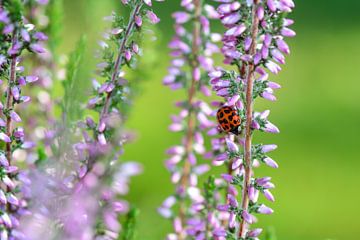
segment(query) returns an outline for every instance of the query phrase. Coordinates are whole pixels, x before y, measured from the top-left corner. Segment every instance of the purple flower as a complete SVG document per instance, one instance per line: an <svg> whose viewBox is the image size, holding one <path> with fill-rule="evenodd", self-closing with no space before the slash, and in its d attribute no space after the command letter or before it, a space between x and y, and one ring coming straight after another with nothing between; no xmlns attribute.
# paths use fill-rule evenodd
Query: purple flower
<svg viewBox="0 0 360 240"><path fill-rule="evenodd" d="M263 161L269 166L273 168L278 168L278 164L272 159L268 157L266 157Z"/></svg>
<svg viewBox="0 0 360 240"><path fill-rule="evenodd" d="M151 11L147 11L147 15L151 23L154 24L158 23L160 20L155 13Z"/></svg>
<svg viewBox="0 0 360 240"><path fill-rule="evenodd" d="M21 122L22 121L20 117L15 111L11 111L10 114L11 119L16 122Z"/></svg>
<svg viewBox="0 0 360 240"><path fill-rule="evenodd" d="M261 213L262 214L266 214L268 215L273 213L274 211L270 208L262 204L257 210L257 212Z"/></svg>
<svg viewBox="0 0 360 240"><path fill-rule="evenodd" d="M261 228L258 228L254 229L248 232L247 235L249 237L253 238L257 237L262 233L262 229Z"/></svg>

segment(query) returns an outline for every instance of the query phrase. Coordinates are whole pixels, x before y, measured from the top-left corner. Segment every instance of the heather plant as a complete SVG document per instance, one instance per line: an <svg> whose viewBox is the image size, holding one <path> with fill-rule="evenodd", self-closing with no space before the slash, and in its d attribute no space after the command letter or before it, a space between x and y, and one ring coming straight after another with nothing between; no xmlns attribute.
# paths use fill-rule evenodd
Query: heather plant
<svg viewBox="0 0 360 240"><path fill-rule="evenodd" d="M67 239L71 240L112 239L135 239L139 211L127 198L132 177L142 173L142 165L124 158L125 146L136 137L125 127L130 111L136 111L133 101L140 78L147 78L145 66L138 63L150 52L141 49L143 41L154 37L149 26L161 21L152 10L153 0L121 0L121 15L116 11L103 19L112 25L102 36L96 54L98 62L93 73L83 67L88 44L86 35L81 37L72 53L66 56L60 50L63 9L61 0L0 0L0 87L2 91L0 106L0 239ZM180 90L187 97L174 103L180 113L171 116L170 131L178 134L182 141L165 152L170 156L165 162L175 189L157 210L160 214L171 221L174 230L166 235L168 240L203 239L257 240L263 229L251 227L257 220L255 214L270 214L274 211L263 203L260 193L269 201L276 201L271 191L274 187L270 177L256 176L254 169L262 165L278 169L278 164L267 154L278 147L273 144L253 144L253 136L258 132L278 133L279 129L268 120L270 110L256 112L253 106L258 98L275 101L274 90L280 88L279 84L269 80L269 72L278 74L290 50L284 38L295 36L295 32L288 27L294 23L285 17L294 7L293 0L215 0L217 9L204 0L180 0L181 10L173 13L175 35L168 45L172 60L162 84L173 90ZM228 128L222 116L218 124L213 119L224 106L234 114L227 118L239 118L239 125ZM226 29L222 36L211 31L213 25L218 19ZM224 64L229 68L215 67L216 52L225 56ZM207 174L211 169L210 165L221 166L225 173L218 177L215 173ZM59 87L64 96L58 99L52 95ZM275 239L272 230L263 239ZM222 100L213 100L212 91Z"/></svg>
<svg viewBox="0 0 360 240"><path fill-rule="evenodd" d="M235 1L219 0L218 12L222 23L227 29L222 39L223 43L222 52L225 57L224 63L234 66L236 70L226 70L220 67L210 73L211 83L216 94L224 98L225 105L229 106L235 109L241 120L241 125L235 130L236 136L229 132L226 141L226 151L216 156L216 161L225 162L229 165L230 171L222 176L230 185L232 190L227 192L227 204L218 206L218 210L230 213L227 230L222 232L222 236L227 239L257 239L261 232L260 228L251 229L251 224L256 222L255 213L270 214L274 211L259 200L259 193L262 193L267 200L274 201L274 197L270 190L275 187L271 181L271 177L255 177L254 168L264 164L272 168L278 168L278 164L268 156L268 152L275 150L278 146L271 144L255 144L251 141L255 131L278 133L279 129L268 120L270 110L259 112L254 111L254 101L259 97L275 102L274 89L280 88L279 84L268 80L267 70L277 75L282 68L277 64L285 64L284 54L289 54L290 50L283 37L295 37L295 32L287 27L293 24L292 20L285 18L286 14L292 11L294 4L292 0L277 1L273 0ZM238 195L237 186L241 189L240 200Z"/></svg>
<svg viewBox="0 0 360 240"><path fill-rule="evenodd" d="M41 43L44 39L42 32L37 32L32 24L28 22L23 13L23 6L21 1L4 1L0 1L0 27L1 35L0 58L0 73L3 92L0 105L1 111L0 128L1 126L0 138L2 142L2 149L0 153L1 161L0 173L1 183L0 196L1 202L0 219L0 239L12 239L17 238L21 235L16 229L19 224L19 218L23 215L27 213L24 193L19 191L22 181L26 181L26 178L14 161L13 155L16 150L33 148L35 144L26 140L25 135L25 129L21 124L22 120L17 112L17 106L30 101L30 97L26 96L21 90L25 85L30 84L38 80L38 76L26 75L25 69L21 64L21 57L25 51L40 54L45 52Z"/></svg>
<svg viewBox="0 0 360 240"><path fill-rule="evenodd" d="M208 97L212 93L208 87L208 73L213 70L213 62L212 55L220 50L213 42L219 39L219 35L211 33L209 19L216 19L218 15L213 7L201 0L192 0L188 1L181 1L181 6L185 9L172 14L175 22L175 35L169 44L172 58L171 65L168 69L169 73L162 82L172 90L184 89L188 98L175 104L180 110L179 114L171 116L172 122L168 129L173 132L178 132L182 134L181 144L171 147L166 152L171 157L164 162L171 175L171 180L175 187L175 193L166 199L158 210L161 215L172 220L174 231L167 236L168 239L205 239L219 222L215 220L210 222L212 212L206 212L207 201L201 192L202 186L198 184L198 177L209 170L209 165L197 163L206 152L203 134L204 129L214 126L216 124L208 119L213 112L207 102L201 100L200 95Z"/></svg>
<svg viewBox="0 0 360 240"><path fill-rule="evenodd" d="M131 209L131 205L122 198L128 193L130 177L139 174L143 169L137 162L125 162L120 160L124 150L124 145L132 139L132 134L124 130L123 125L126 120L128 107L131 103L132 93L129 81L124 77L127 71L136 67L136 58L142 51L139 46L139 42L142 36L141 31L145 22L156 23L160 20L150 8L152 1L135 1L123 1L124 5L132 10L128 19L114 12L106 20L111 22L112 26L104 35L104 40L100 41L101 50L97 54L101 61L97 66L98 77L92 80L93 90L93 95L87 103L88 115L85 121L76 120L83 115L85 111L81 111L81 105L76 101L77 93L81 86L77 85L77 78L84 50L85 40L80 41L75 51L70 57L68 65L66 78L63 82L64 92L64 97L61 102L62 115L61 119L54 130L50 148L52 155L46 162L43 168L33 173L33 181L49 183L33 191L46 193L43 198L34 200L33 207L36 217L32 216L24 221L24 231L35 239L46 236L52 239L95 239L99 238L112 239L130 239L134 234L134 226L137 209ZM126 213L127 215L123 229L121 224ZM49 197L54 200L49 202Z"/></svg>

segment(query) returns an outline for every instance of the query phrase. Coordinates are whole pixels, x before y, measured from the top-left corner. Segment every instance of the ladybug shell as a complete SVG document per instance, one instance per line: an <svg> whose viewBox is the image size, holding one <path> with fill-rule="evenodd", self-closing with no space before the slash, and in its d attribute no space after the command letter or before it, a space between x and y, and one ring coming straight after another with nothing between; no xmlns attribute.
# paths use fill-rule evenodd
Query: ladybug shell
<svg viewBox="0 0 360 240"><path fill-rule="evenodd" d="M225 107L221 107L217 112L217 119L223 131L227 132L227 133L231 132L237 135L238 133L239 135L238 128L241 124L241 120L237 112L234 108L227 106L223 106Z"/></svg>

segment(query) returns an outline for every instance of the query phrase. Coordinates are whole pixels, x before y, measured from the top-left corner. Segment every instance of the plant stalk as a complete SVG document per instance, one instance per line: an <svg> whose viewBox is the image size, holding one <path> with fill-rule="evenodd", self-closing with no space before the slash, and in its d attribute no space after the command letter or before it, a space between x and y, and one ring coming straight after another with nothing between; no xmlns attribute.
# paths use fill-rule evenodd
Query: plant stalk
<svg viewBox="0 0 360 240"><path fill-rule="evenodd" d="M195 118L193 109L193 105L195 98L196 93L197 81L194 76L194 74L192 74L191 86L188 92L188 103L189 107L188 126L186 135L185 148L187 159L185 159L182 177L180 182L182 189L186 189L189 183L189 177L191 170L191 165L188 159L189 156L192 152L193 141L195 129ZM192 52L193 56L190 62L191 71L194 72L195 69L199 67L199 63L198 58L200 49L199 45L201 41L201 29L200 20L201 12L202 0L194 0L193 2L195 7L194 18L194 22L192 36ZM180 203L179 214L182 226L186 226L186 212L187 208L184 199ZM181 240L186 238L180 233L179 239Z"/></svg>
<svg viewBox="0 0 360 240"><path fill-rule="evenodd" d="M252 155L251 151L252 145L252 128L251 128L253 117L253 88L254 74L255 66L253 62L250 62L247 67L246 93L246 117L245 140L245 150L244 148L245 156L245 170L244 181L242 191L242 201L241 205L243 211L248 211L249 204L249 200L248 191L250 187L250 183L252 174ZM253 5L252 12L252 41L250 49L250 55L253 56L256 54L256 49L257 39L259 28L259 19L257 16L256 12L259 0L255 0ZM246 237L247 229L247 225L243 217L240 222L239 234L239 238L243 239Z"/></svg>
<svg viewBox="0 0 360 240"><path fill-rule="evenodd" d="M13 107L13 96L11 90L11 89L15 82L16 78L16 69L17 55L15 54L11 56L10 71L7 91L7 95L5 107L5 112L7 113L6 120L6 135L10 137L11 139L12 131L12 120L10 116L10 112ZM11 165L12 157L12 141L6 143L6 157L10 165ZM14 46L16 42L16 34L17 34L16 30L13 31L12 40L12 46Z"/></svg>
<svg viewBox="0 0 360 240"><path fill-rule="evenodd" d="M124 52L127 42L132 31L135 25L135 18L139 13L143 4L141 1L140 3L138 3L133 12L133 13L129 19L129 22L124 36L120 44L120 46L112 75L111 79L111 83L115 83L116 80L121 68L121 64L123 60L124 56ZM108 114L111 102L111 97L113 93L113 91L112 91L108 93L107 94L104 106L101 112L99 120L100 121Z"/></svg>

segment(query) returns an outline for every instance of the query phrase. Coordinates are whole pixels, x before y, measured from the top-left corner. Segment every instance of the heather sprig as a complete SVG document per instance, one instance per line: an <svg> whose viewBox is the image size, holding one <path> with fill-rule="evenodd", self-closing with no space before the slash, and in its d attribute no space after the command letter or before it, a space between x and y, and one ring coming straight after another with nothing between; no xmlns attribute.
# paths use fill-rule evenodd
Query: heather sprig
<svg viewBox="0 0 360 240"><path fill-rule="evenodd" d="M26 85L30 84L38 80L37 76L27 76L24 67L20 65L22 56L25 51L36 53L44 53L45 51L42 45L43 38L41 33L36 31L34 25L28 22L24 15L22 2L18 0L11 1L4 0L0 2L0 77L4 91L0 104L1 113L0 124L0 137L2 149L0 152L1 163L0 164L0 177L1 181L0 198L0 239L12 239L20 237L21 233L15 229L19 226L19 218L23 215L27 213L26 204L23 191L19 193L21 182L27 180L25 176L17 167L13 156L15 151L22 149L28 149L34 147L35 143L25 140L25 129L19 124L23 121L16 111L18 105L26 103L30 101L30 97L23 95L22 88Z"/></svg>
<svg viewBox="0 0 360 240"><path fill-rule="evenodd" d="M175 193L166 199L159 209L161 215L172 220L174 228L174 233L169 234L167 238L172 239L200 238L212 231L216 224L214 221L209 222L203 214L203 210L207 204L198 183L198 177L209 170L209 166L205 164L199 164L198 160L206 152L202 130L215 125L208 118L213 112L207 103L200 98L200 93L206 96L210 95L207 77L208 72L213 70L213 63L212 54L219 51L218 47L214 44L214 40L219 39L219 35L211 33L209 19L219 17L214 8L201 0L180 1L184 10L173 13L175 24L175 35L169 44L171 51L172 60L168 75L163 80L164 85L169 86L172 90L183 89L187 92L187 100L176 102L176 106L180 109L180 114L172 116L172 123L169 127L169 131L182 133L182 144L174 146L168 149L167 154L171 157L164 163L171 174L171 181L176 187Z"/></svg>
<svg viewBox="0 0 360 240"><path fill-rule="evenodd" d="M258 239L262 229L251 229L250 225L256 221L254 213L270 214L274 211L259 201L259 193L263 194L268 201L274 201L274 197L270 191L274 187L270 177L256 178L253 169L263 163L273 168L278 168L278 164L266 154L271 151L276 149L276 145L252 144L252 136L256 130L272 133L278 133L279 129L268 120L270 111L255 112L253 108L255 99L259 97L275 102L274 90L280 88L279 84L268 80L268 74L266 70L276 74L281 70L280 64L285 64L284 54L289 54L290 50L283 37L295 37L295 32L287 27L293 24L292 20L285 18L286 14L292 11L294 4L292 0L269 0L239 1L215 0L221 3L217 8L222 23L227 29L223 36L223 43L222 52L225 57L225 63L236 67L237 71L218 68L209 74L213 88L217 95L223 97L225 104L235 108L242 121L238 131L240 136L228 136L222 143L227 148L224 152L219 152L215 160L219 162L227 162L232 170L222 176L232 187L241 189L241 202L238 198L237 191L229 191L227 195L227 204L218 206L219 210L230 213L228 231L222 235L228 239ZM216 150L225 150L217 145Z"/></svg>
<svg viewBox="0 0 360 240"><path fill-rule="evenodd" d="M124 1L124 5L132 10L128 18L114 13L105 19L111 22L111 28L104 35L104 40L99 42L101 49L96 55L101 59L97 67L98 76L92 80L93 86L93 95L87 104L89 116L83 121L78 121L80 104L76 101L79 86L75 87L78 83L77 74L84 44L80 41L68 64L66 78L63 84L65 92L65 98L61 101L62 111L62 122L58 124L59 128L54 132L55 136L51 149L54 154L54 161L49 161L45 167L53 170L34 175L36 179L44 179L52 185L45 187L44 191L57 201L52 202L47 198L43 198L35 207L40 213L44 205L48 211L44 214L39 214L44 222L43 227L34 231L38 219L30 218L25 228L29 234L32 230L35 237L41 238L48 231L51 238L59 237L65 239L95 239L99 238L114 239L130 239L133 235L136 212L130 211L123 229L121 223L124 215L129 211L130 205L122 198L129 192L129 182L131 177L138 174L142 171L142 167L136 162L127 162L119 160L124 151L124 145L133 139L132 135L123 129L127 116L127 110L133 95L130 86L129 81L125 79L125 73L136 67L136 58L140 53L139 42L142 36L141 31L146 21L156 24L159 20L149 7L151 1ZM60 205L65 206L60 211L55 207ZM84 218L78 216L87 216Z"/></svg>

